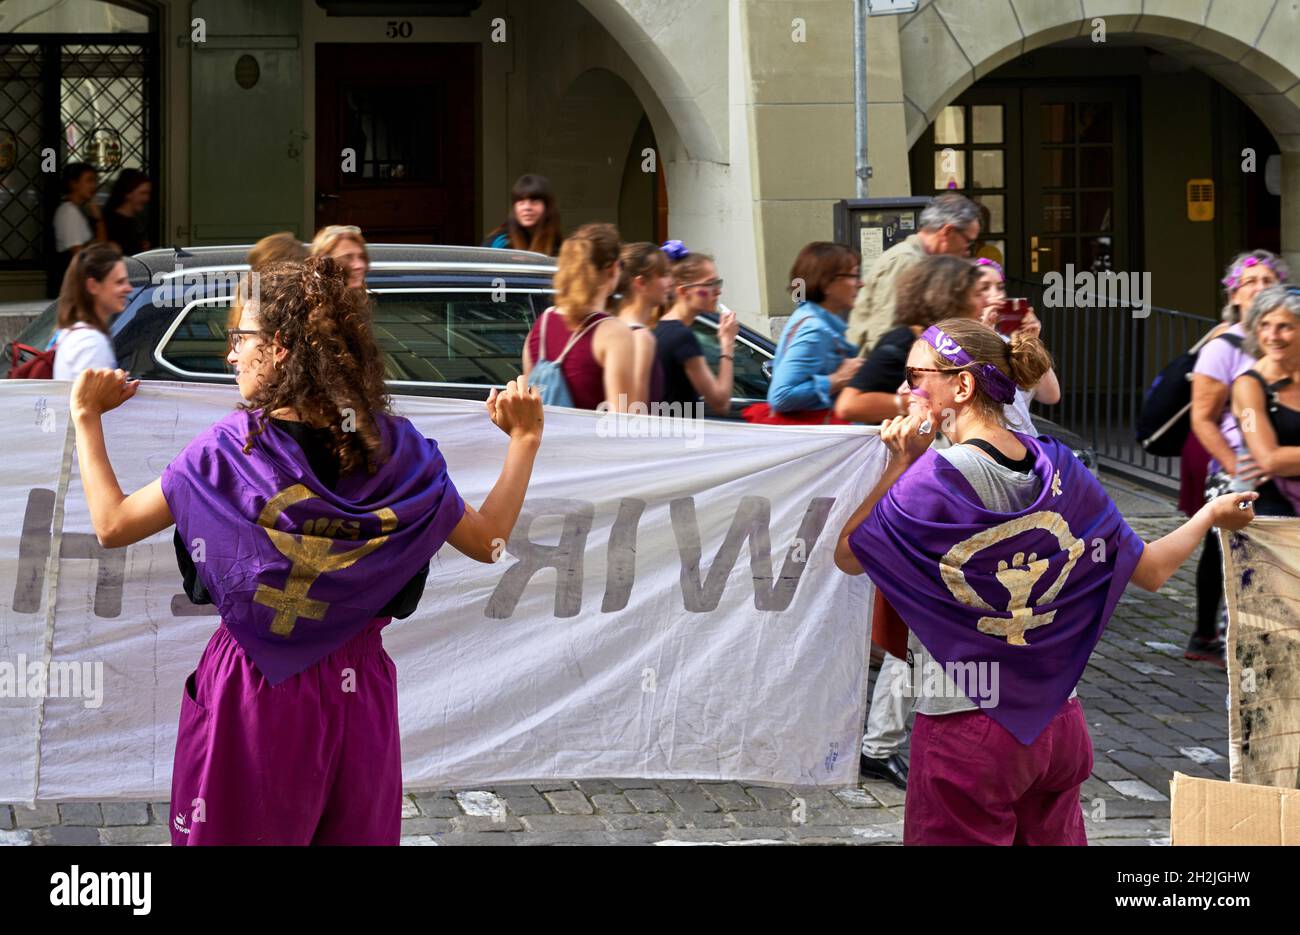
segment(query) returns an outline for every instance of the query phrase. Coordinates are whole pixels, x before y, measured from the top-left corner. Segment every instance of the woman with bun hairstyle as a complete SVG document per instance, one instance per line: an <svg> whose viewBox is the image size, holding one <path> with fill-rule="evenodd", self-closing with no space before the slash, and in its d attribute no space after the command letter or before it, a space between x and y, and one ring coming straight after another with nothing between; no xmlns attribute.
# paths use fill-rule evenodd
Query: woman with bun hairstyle
<svg viewBox="0 0 1300 935"><path fill-rule="evenodd" d="M554 278L555 304L540 315L526 338L523 357L524 377L528 377L541 361L557 363L574 408L595 410L603 404L608 411L626 412L636 393L634 336L628 326L605 310L618 282L620 247L618 231L611 225L598 223L580 226L562 245Z"/></svg>
<svg viewBox="0 0 1300 935"><path fill-rule="evenodd" d="M899 389L908 411L880 424L889 459L882 476L841 530L834 561L847 574L867 573L911 631L918 696L905 809L905 844L1086 844L1079 788L1092 772L1092 744L1074 686L1128 582L1156 591L1191 554L1211 526L1239 530L1252 520L1255 492L1226 495L1211 501L1174 532L1148 545L1129 527L1101 485L1066 447L1048 436L1037 438L1008 430L1004 411L1017 389L1036 385L1052 363L1038 339L1020 332L1005 343L996 332L972 319L946 319L925 329L908 353L905 382ZM930 449L941 422L951 447Z"/></svg>

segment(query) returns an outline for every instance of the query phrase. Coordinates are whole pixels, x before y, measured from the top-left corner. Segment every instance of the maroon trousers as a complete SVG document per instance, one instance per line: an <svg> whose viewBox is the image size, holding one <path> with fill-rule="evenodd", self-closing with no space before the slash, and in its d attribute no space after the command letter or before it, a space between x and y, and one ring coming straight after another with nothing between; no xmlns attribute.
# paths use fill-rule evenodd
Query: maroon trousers
<svg viewBox="0 0 1300 935"><path fill-rule="evenodd" d="M912 738L904 822L904 843L946 845L1087 845L1080 800L1080 787L1093 771L1093 749L1079 699L1069 699L1031 746L1023 745L981 709L939 716L916 715Z"/></svg>

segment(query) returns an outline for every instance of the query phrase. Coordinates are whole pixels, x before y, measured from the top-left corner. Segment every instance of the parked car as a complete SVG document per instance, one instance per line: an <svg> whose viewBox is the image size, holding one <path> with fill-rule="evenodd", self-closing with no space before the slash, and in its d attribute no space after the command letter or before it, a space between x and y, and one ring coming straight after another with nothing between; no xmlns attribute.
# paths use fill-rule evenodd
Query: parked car
<svg viewBox="0 0 1300 935"><path fill-rule="evenodd" d="M394 393L480 400L520 372L524 341L535 320L552 302L554 258L523 251L451 246L369 245L371 264L366 283L374 298L374 332L386 355L389 385ZM140 379L233 384L234 377L225 361L227 318L238 274L246 270L247 246L148 251L127 259L129 278L138 287L109 328L121 367ZM763 366L773 357L773 343L751 329L742 328L736 343L734 417L748 404L765 398L768 380ZM18 338L21 343L45 348L56 328L53 302ZM719 352L716 315L703 315L694 325L707 358L716 366ZM6 348L2 373L9 370Z"/></svg>
<svg viewBox="0 0 1300 935"><path fill-rule="evenodd" d="M535 319L552 303L554 258L525 251L473 247L375 244L368 247L371 263L366 285L374 298L374 334L386 355L388 383L393 393L480 400L520 372L524 341ZM109 328L120 366L139 379L233 384L235 378L226 363L228 315L238 274L246 271L247 245L154 250L126 258L129 278L137 288ZM766 399L775 345L767 336L742 325L735 346L731 419L749 404ZM56 306L53 302L18 337L19 343L45 348L55 329ZM705 313L693 325L711 367L718 363L717 315ZM1036 415L1039 429L1068 443L1095 473L1095 456L1079 437ZM10 370L6 346L0 374Z"/></svg>

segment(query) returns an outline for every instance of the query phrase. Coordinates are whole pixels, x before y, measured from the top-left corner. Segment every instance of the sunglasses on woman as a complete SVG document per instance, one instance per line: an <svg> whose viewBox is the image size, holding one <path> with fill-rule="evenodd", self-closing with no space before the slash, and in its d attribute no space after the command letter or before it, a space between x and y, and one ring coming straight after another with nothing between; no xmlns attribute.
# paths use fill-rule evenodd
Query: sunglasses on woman
<svg viewBox="0 0 1300 935"><path fill-rule="evenodd" d="M905 376L908 387L913 390L917 388L920 383L915 374L922 373L945 373L950 374L960 372L961 368L935 368L913 367L905 367Z"/></svg>

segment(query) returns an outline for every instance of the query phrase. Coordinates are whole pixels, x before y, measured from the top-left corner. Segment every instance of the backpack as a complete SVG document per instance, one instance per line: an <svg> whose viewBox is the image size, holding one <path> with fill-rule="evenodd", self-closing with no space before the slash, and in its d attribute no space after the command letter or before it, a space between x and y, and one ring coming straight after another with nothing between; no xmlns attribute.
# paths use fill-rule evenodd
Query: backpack
<svg viewBox="0 0 1300 935"><path fill-rule="evenodd" d="M1190 433L1191 377L1200 351L1208 341L1204 338L1190 349L1176 357L1160 371L1144 395L1136 425L1136 437L1146 452L1159 457L1178 457ZM1225 333L1217 336L1239 349L1244 340L1236 334Z"/></svg>
<svg viewBox="0 0 1300 935"><path fill-rule="evenodd" d="M11 344L11 365L8 375L8 379L52 379L56 347L51 347L47 350L41 351L31 346L14 341Z"/></svg>
<svg viewBox="0 0 1300 935"><path fill-rule="evenodd" d="M543 405L574 408L572 395L561 369L561 364L568 353L588 331L610 316L602 312L593 313L583 327L571 337L558 357L553 361L546 359L546 325L553 308L545 310L540 321L539 355L528 378L528 385L537 388Z"/></svg>
<svg viewBox="0 0 1300 935"><path fill-rule="evenodd" d="M43 351L31 346L15 341L11 342L11 367L8 375L8 379L53 379L55 356L60 339L56 329L55 336L51 337L49 346ZM64 336L68 331L88 326L79 322L64 330Z"/></svg>

